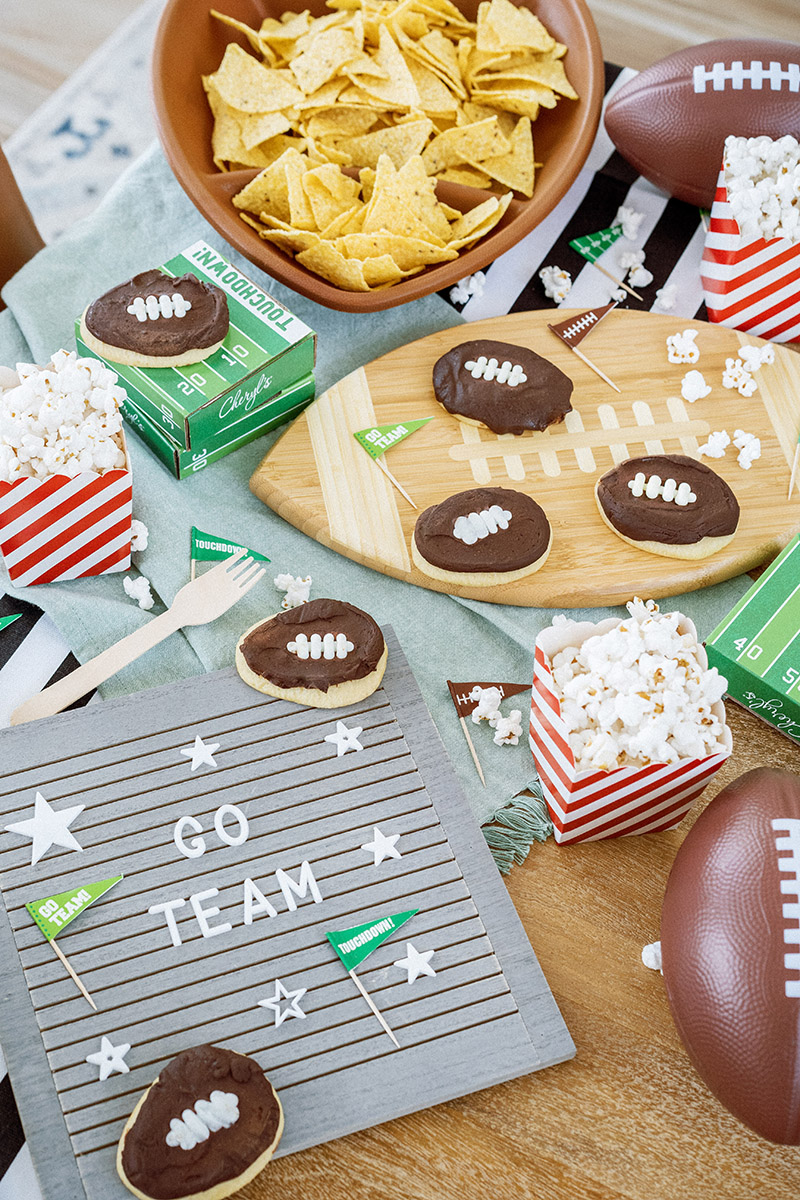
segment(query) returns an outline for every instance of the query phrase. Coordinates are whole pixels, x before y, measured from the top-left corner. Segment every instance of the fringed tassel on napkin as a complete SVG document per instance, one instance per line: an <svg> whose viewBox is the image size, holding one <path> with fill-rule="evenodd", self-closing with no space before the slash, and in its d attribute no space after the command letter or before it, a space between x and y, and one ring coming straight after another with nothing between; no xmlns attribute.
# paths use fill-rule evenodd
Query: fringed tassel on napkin
<svg viewBox="0 0 800 1200"><path fill-rule="evenodd" d="M507 874L513 865L523 863L534 841L543 842L553 834L553 827L542 793L541 786L537 780L528 787L531 794L517 796L508 804L497 810L489 822L482 827L485 838L501 874Z"/></svg>

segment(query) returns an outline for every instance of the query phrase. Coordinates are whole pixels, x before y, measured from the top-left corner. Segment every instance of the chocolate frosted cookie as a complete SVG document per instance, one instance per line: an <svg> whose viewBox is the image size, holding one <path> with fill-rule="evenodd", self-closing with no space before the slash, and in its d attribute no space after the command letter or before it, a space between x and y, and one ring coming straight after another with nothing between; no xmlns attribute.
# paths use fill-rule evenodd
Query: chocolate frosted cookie
<svg viewBox="0 0 800 1200"><path fill-rule="evenodd" d="M382 632L372 617L349 603L322 597L280 613L252 627L239 640L236 651L236 667L243 680L258 691L312 707L335 708L351 704L367 697L379 686L385 670L388 654Z"/></svg>
<svg viewBox="0 0 800 1200"><path fill-rule="evenodd" d="M452 415L466 423L485 426L496 433L522 434L527 430L544 430L550 425L562 421L571 408L572 381L556 365L526 348L494 340L475 340L458 345L439 358L433 367L433 386L436 399Z"/></svg>
<svg viewBox="0 0 800 1200"><path fill-rule="evenodd" d="M630 459L619 464L599 479L595 488L596 501L603 520L624 541L647 552L674 558L695 559L709 556L724 547L734 536L739 521L739 505L728 483L702 462L682 455L652 455Z"/></svg>
<svg viewBox="0 0 800 1200"><path fill-rule="evenodd" d="M222 1200L246 1185L266 1166L280 1139L284 1125L281 1103L257 1061L226 1049L207 1044L186 1050L171 1061L139 1100L121 1135L117 1153L117 1171L126 1188L144 1200Z"/></svg>
<svg viewBox="0 0 800 1200"><path fill-rule="evenodd" d="M488 487L463 491L424 511L417 520L412 540L412 557L416 566L427 575L442 581L476 587L487 587L517 580L540 569L544 564L551 548L552 534L549 522L542 508L526 494L511 489Z"/></svg>
<svg viewBox="0 0 800 1200"><path fill-rule="evenodd" d="M179 366L200 361L208 357L221 346L230 326L226 296L221 289L197 279L193 274L171 277L154 268L142 273L110 290L87 307L81 318L81 336L89 349L111 361L130 366L143 367Z"/></svg>

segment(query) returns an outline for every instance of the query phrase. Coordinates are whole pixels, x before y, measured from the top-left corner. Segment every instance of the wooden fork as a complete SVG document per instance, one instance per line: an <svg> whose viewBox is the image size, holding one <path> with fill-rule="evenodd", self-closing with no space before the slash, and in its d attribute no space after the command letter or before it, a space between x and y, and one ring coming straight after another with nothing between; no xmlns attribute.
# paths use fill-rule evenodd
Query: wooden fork
<svg viewBox="0 0 800 1200"><path fill-rule="evenodd" d="M249 591L265 574L265 569L252 559L243 557L247 552L243 548L179 590L169 609L54 684L46 688L16 709L11 716L10 723L14 725L58 713L180 628L208 623L222 615Z"/></svg>

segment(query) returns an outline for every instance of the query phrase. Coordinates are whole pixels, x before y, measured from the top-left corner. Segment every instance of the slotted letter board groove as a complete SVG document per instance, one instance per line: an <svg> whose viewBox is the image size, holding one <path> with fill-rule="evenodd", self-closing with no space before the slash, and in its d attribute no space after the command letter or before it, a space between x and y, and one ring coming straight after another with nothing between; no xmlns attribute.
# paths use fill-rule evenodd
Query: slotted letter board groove
<svg viewBox="0 0 800 1200"><path fill-rule="evenodd" d="M286 1111L286 1127L278 1154L289 1153L565 1060L575 1049L482 836L464 800L412 674L391 629L386 631L390 662L381 688L367 700L343 710L307 709L255 693L231 669L11 729L0 735L0 826L30 818L37 790L56 808L86 805L71 826L83 852L52 847L32 869L30 839L0 832L0 949L4 961L2 1041L45 1199L121 1200L127 1195L114 1170L115 1145L138 1096L176 1053L200 1042L216 1042L256 1058L276 1085ZM67 928L58 941L98 1004L91 1012L27 913L23 903L123 871L125 879ZM415 908L419 913L368 957L357 972L401 1043L395 1050L325 939L325 932ZM113 1074L103 1083L85 1057L99 1049L101 1036L131 1044L128 1074ZM257 1003L273 995L276 978L289 989L307 988L300 1005L307 1015L274 1025L274 1014ZM239 846L226 845L214 831L214 814L225 803L246 813L250 836ZM297 882L302 862L310 862L323 901L308 893L291 912L275 872L280 869ZM186 858L172 841L175 823L186 814L201 822L206 848L201 857ZM412 986L393 961L406 956L406 942L434 951L435 977L421 976ZM194 772L179 751L198 735L219 745L216 769L202 765ZM338 756L326 737L339 721L362 726L362 750ZM376 864L363 846L378 826L387 835L398 833L401 857ZM244 878L252 879L276 909L243 924ZM201 901L212 927L231 924L228 931L204 938L188 898L213 888L219 893ZM188 901L174 912L182 945L174 946L163 915L148 914L150 906L176 899ZM230 813L225 826L233 837L240 827Z"/></svg>

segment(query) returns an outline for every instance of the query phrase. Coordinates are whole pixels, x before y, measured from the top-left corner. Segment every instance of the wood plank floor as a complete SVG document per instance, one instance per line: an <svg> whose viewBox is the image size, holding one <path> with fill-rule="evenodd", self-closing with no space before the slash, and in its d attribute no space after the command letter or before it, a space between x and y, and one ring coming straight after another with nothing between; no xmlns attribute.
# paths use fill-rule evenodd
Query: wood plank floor
<svg viewBox="0 0 800 1200"><path fill-rule="evenodd" d="M4 140L105 40L138 5L140 0L2 0L0 7L0 141ZM726 4L708 4L698 0L591 0L590 7L598 27L606 59L640 68L681 47L716 38L756 36L800 40L797 0L731 0Z"/></svg>

